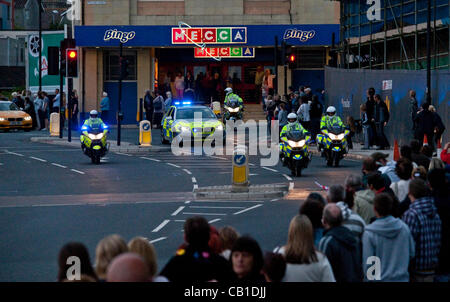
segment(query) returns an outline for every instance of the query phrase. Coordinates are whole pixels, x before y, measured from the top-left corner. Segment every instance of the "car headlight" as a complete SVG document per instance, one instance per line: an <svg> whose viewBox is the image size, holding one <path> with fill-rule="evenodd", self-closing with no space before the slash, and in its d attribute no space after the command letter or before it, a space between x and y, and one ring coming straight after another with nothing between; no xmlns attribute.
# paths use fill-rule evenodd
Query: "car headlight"
<svg viewBox="0 0 450 302"><path fill-rule="evenodd" d="M180 128L181 132L190 132L190 128L185 126L183 126Z"/></svg>
<svg viewBox="0 0 450 302"><path fill-rule="evenodd" d="M26 121L28 121L32 120L31 116L27 116L23 119Z"/></svg>
<svg viewBox="0 0 450 302"><path fill-rule="evenodd" d="M339 140L340 140L344 139L345 135L345 133L342 133L338 135L337 138Z"/></svg>
<svg viewBox="0 0 450 302"><path fill-rule="evenodd" d="M288 140L288 144L293 148L303 147L305 145L306 141L304 139L302 140L297 142L290 140Z"/></svg>

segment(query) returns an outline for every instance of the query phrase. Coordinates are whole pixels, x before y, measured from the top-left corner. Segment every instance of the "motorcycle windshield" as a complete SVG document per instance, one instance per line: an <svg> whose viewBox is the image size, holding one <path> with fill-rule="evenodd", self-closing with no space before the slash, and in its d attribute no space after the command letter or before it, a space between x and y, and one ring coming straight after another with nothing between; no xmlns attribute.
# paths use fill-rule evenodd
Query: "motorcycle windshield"
<svg viewBox="0 0 450 302"><path fill-rule="evenodd" d="M338 135L344 132L344 128L341 126L333 126L329 128L328 131L333 134Z"/></svg>
<svg viewBox="0 0 450 302"><path fill-rule="evenodd" d="M289 140L296 141L296 142L301 140L304 139L304 135L302 131L295 130L293 131L289 131L287 134L287 139Z"/></svg>
<svg viewBox="0 0 450 302"><path fill-rule="evenodd" d="M229 103L229 107L233 108L237 108L239 105L238 106L238 101L234 99L232 99Z"/></svg>

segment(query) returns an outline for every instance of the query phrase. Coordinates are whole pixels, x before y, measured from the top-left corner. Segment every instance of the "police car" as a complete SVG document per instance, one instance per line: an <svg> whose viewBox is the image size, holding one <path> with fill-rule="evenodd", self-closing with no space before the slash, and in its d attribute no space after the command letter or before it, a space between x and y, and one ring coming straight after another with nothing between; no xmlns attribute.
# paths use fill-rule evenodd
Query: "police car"
<svg viewBox="0 0 450 302"><path fill-rule="evenodd" d="M214 113L210 108L205 106L185 104L186 105L181 104L179 105L171 106L164 116L161 123L162 127L161 138L162 143L169 143L180 134L184 138L189 136L193 139L201 139L203 141L215 133L221 131L225 140L225 132L223 122L219 121Z"/></svg>

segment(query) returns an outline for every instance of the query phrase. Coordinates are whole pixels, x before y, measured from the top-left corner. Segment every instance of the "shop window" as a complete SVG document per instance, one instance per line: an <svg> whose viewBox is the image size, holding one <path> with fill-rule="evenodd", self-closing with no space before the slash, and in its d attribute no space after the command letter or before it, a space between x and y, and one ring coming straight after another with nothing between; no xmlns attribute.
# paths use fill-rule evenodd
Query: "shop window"
<svg viewBox="0 0 450 302"><path fill-rule="evenodd" d="M255 77L257 69L256 65L255 67L246 67L244 70L244 83L247 84L255 84Z"/></svg>
<svg viewBox="0 0 450 302"><path fill-rule="evenodd" d="M118 81L120 76L120 72L119 51L117 50L110 51L104 51L104 67L103 65L104 73L104 81ZM128 71L129 75L123 80L131 81L135 81L137 78L137 52L130 50L123 50L123 56L127 59L129 63L128 67Z"/></svg>
<svg viewBox="0 0 450 302"><path fill-rule="evenodd" d="M232 83L235 84L240 84L242 81L242 67L240 66L229 66L228 73L232 80Z"/></svg>

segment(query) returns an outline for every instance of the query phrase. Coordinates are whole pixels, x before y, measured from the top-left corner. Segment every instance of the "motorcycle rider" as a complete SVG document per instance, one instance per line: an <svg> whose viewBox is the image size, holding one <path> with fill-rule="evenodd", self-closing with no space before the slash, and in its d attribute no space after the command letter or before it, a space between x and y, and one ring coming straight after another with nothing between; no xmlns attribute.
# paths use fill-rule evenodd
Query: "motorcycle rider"
<svg viewBox="0 0 450 302"><path fill-rule="evenodd" d="M230 87L229 87L225 89L226 95L224 102L224 105L227 106L228 106L231 99L235 98L238 100L238 104L239 104L241 110L243 110L243 102L242 98L237 95L238 94L233 93L233 89Z"/></svg>
<svg viewBox="0 0 450 302"><path fill-rule="evenodd" d="M323 148L324 148L323 142L325 138L324 134L328 134L328 129L334 126L340 126L345 128L345 126L340 117L336 115L336 108L333 106L329 106L326 111L326 115L322 117L320 125L320 129L323 134L318 134L316 139L319 145L319 151Z"/></svg>
<svg viewBox="0 0 450 302"><path fill-rule="evenodd" d="M98 117L98 112L95 110L91 110L90 113L90 117L87 119L85 121L81 128L82 133L81 138L81 142L83 147L84 146L84 142L85 136L84 132L86 132L90 129L94 129L96 130L103 129L103 133L106 134L108 131L108 126L103 122L101 118Z"/></svg>
<svg viewBox="0 0 450 302"><path fill-rule="evenodd" d="M299 123L297 118L297 114L293 113L291 113L287 116L288 122L288 124L283 127L280 133L280 157L283 158L286 151L288 142L287 141L287 133L291 131L299 131L305 134L307 140L309 139L307 135L309 134L307 130L303 128L303 126ZM283 165L286 165L284 161L283 160Z"/></svg>

